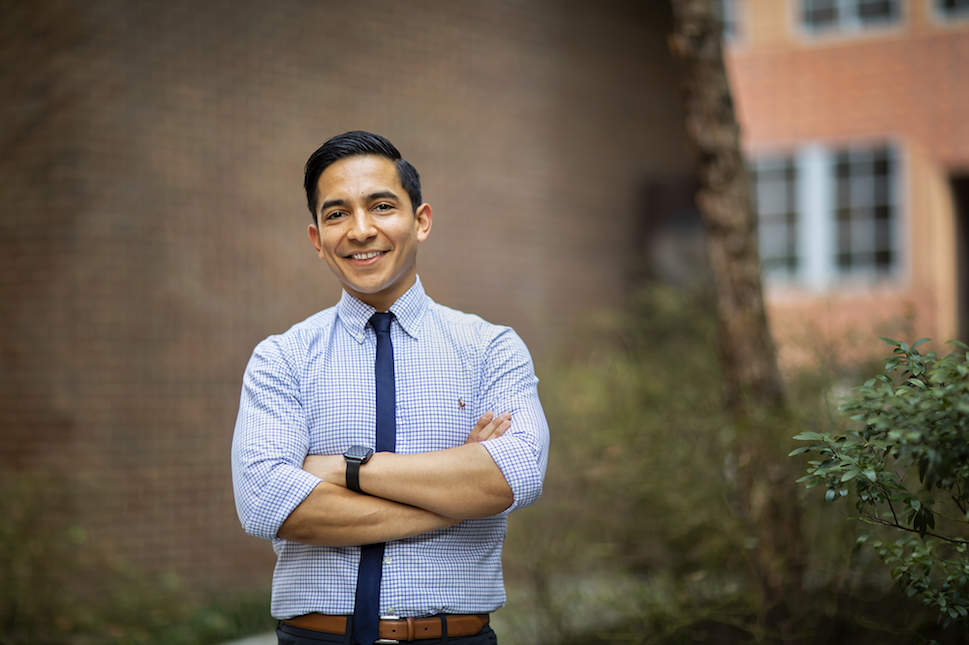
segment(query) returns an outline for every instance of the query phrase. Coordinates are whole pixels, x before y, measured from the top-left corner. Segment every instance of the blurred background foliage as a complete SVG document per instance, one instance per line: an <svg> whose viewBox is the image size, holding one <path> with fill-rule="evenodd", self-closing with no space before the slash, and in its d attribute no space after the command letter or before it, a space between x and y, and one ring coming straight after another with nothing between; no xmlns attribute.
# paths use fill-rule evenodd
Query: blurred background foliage
<svg viewBox="0 0 969 645"><path fill-rule="evenodd" d="M148 575L134 568L122 558L101 549L88 540L85 529L69 522L69 486L56 476L17 474L0 475L0 578L0 645L206 645L272 629L276 623L267 613L270 592L229 592L218 598L195 597L186 593L177 574Z"/></svg>
<svg viewBox="0 0 969 645"><path fill-rule="evenodd" d="M799 597L782 600L792 629L774 634L757 619L761 608L751 560L757 545L748 527L764 509L767 491L755 492L748 508L738 508L731 491L736 488L736 430L722 406L722 380L715 350L714 299L709 291L653 285L642 290L624 313L596 320L557 358L540 369L542 400L554 432L545 490L541 503L512 515L506 552L509 604L497 615L504 643L752 643L756 642L855 643L965 642L965 627L938 625L937 612L893 589L891 577L871 546L856 544L857 527L847 520L848 507L824 504L823 492L802 490L786 503L801 505L800 551L805 561L786 565L805 571ZM878 369L877 365L850 365L830 357L787 375L789 410L761 423L768 429L758 435L767 453L783 457L800 444L792 439L803 428L839 434L851 423L836 412L839 400ZM778 460L795 479L806 473L806 459Z"/></svg>

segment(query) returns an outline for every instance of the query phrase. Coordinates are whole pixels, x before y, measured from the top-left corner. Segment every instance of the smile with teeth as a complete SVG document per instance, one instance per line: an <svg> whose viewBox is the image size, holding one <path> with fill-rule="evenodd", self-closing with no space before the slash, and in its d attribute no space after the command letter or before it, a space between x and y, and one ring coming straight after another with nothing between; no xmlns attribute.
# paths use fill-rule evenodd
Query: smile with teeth
<svg viewBox="0 0 969 645"><path fill-rule="evenodd" d="M383 254L383 251L371 251L371 252L352 254L348 257L355 260L365 260L373 258Z"/></svg>

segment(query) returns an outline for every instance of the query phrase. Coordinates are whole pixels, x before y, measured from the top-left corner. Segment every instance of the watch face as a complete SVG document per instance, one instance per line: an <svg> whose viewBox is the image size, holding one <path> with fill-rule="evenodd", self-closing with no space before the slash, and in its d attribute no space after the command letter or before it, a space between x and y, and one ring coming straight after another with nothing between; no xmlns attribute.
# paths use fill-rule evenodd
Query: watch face
<svg viewBox="0 0 969 645"><path fill-rule="evenodd" d="M344 453L345 458L362 462L366 462L374 452L371 448L364 446L353 446Z"/></svg>

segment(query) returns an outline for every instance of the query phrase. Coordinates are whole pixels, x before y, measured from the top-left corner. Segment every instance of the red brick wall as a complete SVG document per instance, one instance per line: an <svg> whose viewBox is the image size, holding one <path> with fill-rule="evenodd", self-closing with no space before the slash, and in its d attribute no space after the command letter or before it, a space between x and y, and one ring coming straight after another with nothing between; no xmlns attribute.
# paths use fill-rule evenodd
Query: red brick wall
<svg viewBox="0 0 969 645"><path fill-rule="evenodd" d="M93 542L147 570L174 569L195 589L267 583L273 558L269 545L243 535L235 515L229 475L229 448L243 369L255 342L336 301L340 290L306 240L307 213L301 187L304 159L328 136L350 129L369 129L389 136L423 174L425 197L435 208L435 229L421 252L420 274L433 298L516 328L540 357L586 309L620 302L639 251L642 186L691 172L665 39L669 10L659 3L555 1L311 2L99 0L91 3L20 3L3 17L0 135L5 144L0 165L0 470L70 472L78 518L90 529Z"/></svg>
<svg viewBox="0 0 969 645"><path fill-rule="evenodd" d="M969 168L969 82L965 82L969 64L969 26L965 27L875 36L809 46L739 50L731 57L731 77L747 144L753 149L812 139L849 139L889 135L919 142L942 165Z"/></svg>

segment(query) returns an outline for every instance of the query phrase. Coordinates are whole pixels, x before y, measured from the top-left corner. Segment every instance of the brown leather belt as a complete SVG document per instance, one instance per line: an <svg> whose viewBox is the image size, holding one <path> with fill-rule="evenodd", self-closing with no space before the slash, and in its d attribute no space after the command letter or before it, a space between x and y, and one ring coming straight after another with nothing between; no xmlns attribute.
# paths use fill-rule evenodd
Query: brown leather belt
<svg viewBox="0 0 969 645"><path fill-rule="evenodd" d="M408 642L416 640L442 638L441 617L419 618L383 619L379 620L378 635L381 640ZM293 627L332 634L346 634L348 616L340 616L311 613L281 621ZM445 615L448 637L472 636L489 624L489 614L478 614L474 615Z"/></svg>

